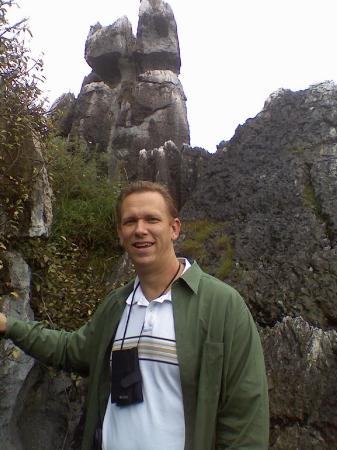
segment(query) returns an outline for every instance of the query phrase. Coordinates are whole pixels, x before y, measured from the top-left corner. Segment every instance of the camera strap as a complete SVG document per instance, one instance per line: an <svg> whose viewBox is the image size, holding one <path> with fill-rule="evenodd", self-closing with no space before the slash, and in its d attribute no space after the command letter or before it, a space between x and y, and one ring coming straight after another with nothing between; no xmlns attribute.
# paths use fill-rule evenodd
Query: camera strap
<svg viewBox="0 0 337 450"><path fill-rule="evenodd" d="M121 345L120 350L124 349L123 348L124 343L131 313L132 307L134 303L135 294L140 285L140 281L139 281L136 286L134 290L132 295L131 304L129 309L126 323L124 331ZM178 267L175 273L171 279L168 284L157 298L161 297L168 289L171 285L177 276L179 272L181 265L180 261L178 261ZM144 325L144 320L138 339L137 346L137 348L143 331Z"/></svg>
<svg viewBox="0 0 337 450"><path fill-rule="evenodd" d="M131 313L132 307L134 303L135 294L140 285L140 282L138 282L133 292L130 307L128 313L120 350L113 351L111 357L111 402L116 404L118 406L126 406L141 402L143 401L142 378L139 362L138 348L144 325L145 319L143 322L142 328L139 335L137 345L128 349L123 350L124 343ZM163 295L174 281L178 274L180 269L180 261L178 268L174 275L159 297Z"/></svg>

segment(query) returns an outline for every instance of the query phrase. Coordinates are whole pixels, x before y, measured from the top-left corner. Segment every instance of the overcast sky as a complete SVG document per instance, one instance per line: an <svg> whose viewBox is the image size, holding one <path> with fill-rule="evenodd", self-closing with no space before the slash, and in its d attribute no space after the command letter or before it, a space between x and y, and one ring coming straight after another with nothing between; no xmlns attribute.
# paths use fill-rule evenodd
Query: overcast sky
<svg viewBox="0 0 337 450"><path fill-rule="evenodd" d="M220 141L231 139L236 127L257 114L263 107L264 102L271 93L280 88L296 90L304 89L315 83L327 80L337 81L337 59L336 55L337 33L336 19L337 15L337 0L172 0L168 2L172 8L177 22L182 64L180 77L186 95L192 145L203 147L213 152ZM46 78L45 89L51 102L63 93L70 91L78 95L83 78L91 71L84 59L84 47L89 27L98 21L103 25L109 25L123 15L127 15L133 25L135 34L140 0L83 0L79 1L63 0L52 1L42 0L18 0L21 15L29 18L30 28L34 36L30 45L35 55L44 52L45 74Z"/></svg>

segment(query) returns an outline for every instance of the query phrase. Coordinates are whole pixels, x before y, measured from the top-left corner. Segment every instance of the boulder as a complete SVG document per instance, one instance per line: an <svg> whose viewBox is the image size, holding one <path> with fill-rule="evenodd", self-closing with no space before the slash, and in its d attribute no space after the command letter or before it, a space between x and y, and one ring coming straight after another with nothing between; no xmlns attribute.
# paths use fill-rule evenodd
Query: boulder
<svg viewBox="0 0 337 450"><path fill-rule="evenodd" d="M173 12L169 4L160 0L142 0L139 12L139 20L137 32L137 40L135 50L135 57L138 65L138 69L140 73L150 70L170 70L179 75L181 65L179 44L177 32L177 28Z"/></svg>
<svg viewBox="0 0 337 450"><path fill-rule="evenodd" d="M0 420L0 434L2 441L6 443L6 450L23 450L22 443L18 435L17 423L15 419L17 406L20 407L19 396L24 382L34 364L33 359L24 353L9 341L2 340L0 343L0 356L1 360L0 373L0 407L1 411ZM30 320L34 317L30 305L30 286L31 276L29 267L23 259L21 255L15 252L8 252L1 257L5 260L8 268L11 287L11 293L3 296L2 311L6 314L25 320Z"/></svg>
<svg viewBox="0 0 337 450"><path fill-rule="evenodd" d="M180 52L176 25L173 13L169 5L160 0L153 1L141 0L137 38L133 36L131 25L127 18L123 17L107 27L97 24L91 28L85 46L85 57L93 72L85 78L76 102L70 136L72 142L80 142L89 154L99 151L108 153L108 171L112 177L122 167L130 180L136 178L139 153L143 149L149 150L163 146L165 142L171 140L179 149L190 141L186 107L186 97L178 77L180 66Z"/></svg>
<svg viewBox="0 0 337 450"><path fill-rule="evenodd" d="M57 135L67 138L70 132L73 120L75 104L76 100L74 94L69 92L60 96L52 105L50 109L50 116L52 120L53 125L55 126Z"/></svg>
<svg viewBox="0 0 337 450"><path fill-rule="evenodd" d="M337 387L335 381L335 375L337 368L337 334L335 330L325 331L311 326L300 317L295 318L285 317L281 322L277 323L274 327L263 329L261 333L267 367L270 401L271 425L270 448L274 450L287 450L297 448L303 450L326 450L335 448L337 439L337 426L336 403Z"/></svg>
<svg viewBox="0 0 337 450"><path fill-rule="evenodd" d="M113 24L106 27L103 27L99 24L91 28L85 44L85 59L94 72L98 74L103 80L107 81L113 85L120 83L123 77L125 80L125 74L123 68L127 67L129 71L132 66L129 61L132 53L135 42L135 38L132 32L132 26L127 17L123 16Z"/></svg>
<svg viewBox="0 0 337 450"><path fill-rule="evenodd" d="M52 192L47 173L46 166L42 152L40 141L37 135L30 133L24 136L22 148L16 150L15 156L0 150L0 157L6 169L6 176L0 178L2 184L3 192L11 192L11 194L7 194L15 204L12 205L17 211L16 215L9 217L5 207L0 206L0 216L3 216L3 220L0 226L0 233L18 237L26 237L49 236L52 220ZM15 178L16 193L10 185Z"/></svg>

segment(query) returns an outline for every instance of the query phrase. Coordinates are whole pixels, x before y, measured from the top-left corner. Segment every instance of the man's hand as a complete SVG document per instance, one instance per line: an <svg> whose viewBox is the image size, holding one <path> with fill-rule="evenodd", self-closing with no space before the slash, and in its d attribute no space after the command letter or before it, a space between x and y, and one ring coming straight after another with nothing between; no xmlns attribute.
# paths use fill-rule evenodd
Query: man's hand
<svg viewBox="0 0 337 450"><path fill-rule="evenodd" d="M7 323L7 319L5 315L1 313L0 314L0 334L4 334L6 330Z"/></svg>

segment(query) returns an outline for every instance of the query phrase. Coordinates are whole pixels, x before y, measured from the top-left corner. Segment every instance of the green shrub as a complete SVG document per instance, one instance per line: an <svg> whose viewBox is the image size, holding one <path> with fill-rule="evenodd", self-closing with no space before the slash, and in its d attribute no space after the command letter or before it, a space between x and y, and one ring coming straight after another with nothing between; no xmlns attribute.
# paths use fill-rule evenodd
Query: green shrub
<svg viewBox="0 0 337 450"><path fill-rule="evenodd" d="M216 276L221 279L225 279L229 274L232 270L233 266L233 251L230 239L228 235L222 235L216 242L216 246L218 250L225 254L216 272Z"/></svg>
<svg viewBox="0 0 337 450"><path fill-rule="evenodd" d="M97 249L102 246L113 248L117 243L115 208L116 200L122 184L103 175L98 174L98 156L94 156L88 161L80 147L71 152L67 151L67 142L60 138L52 138L49 150L49 173L52 181L52 185L55 198L54 207L54 219L52 232L54 236L65 236L77 244L88 248Z"/></svg>

